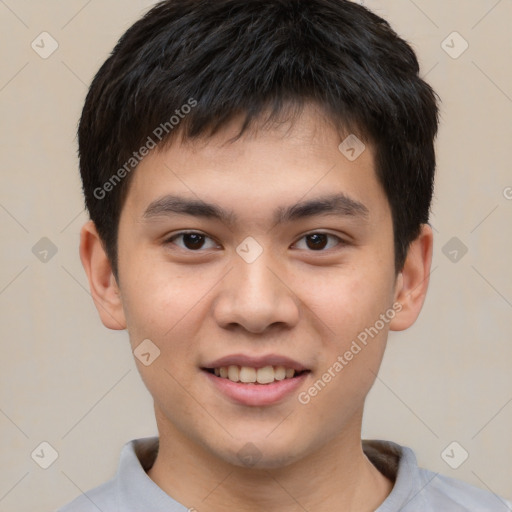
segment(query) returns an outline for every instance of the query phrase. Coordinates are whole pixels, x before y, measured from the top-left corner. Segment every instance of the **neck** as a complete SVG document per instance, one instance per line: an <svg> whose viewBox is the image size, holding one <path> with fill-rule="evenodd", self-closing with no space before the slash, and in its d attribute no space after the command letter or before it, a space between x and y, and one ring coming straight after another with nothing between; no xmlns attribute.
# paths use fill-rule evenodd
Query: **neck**
<svg viewBox="0 0 512 512"><path fill-rule="evenodd" d="M228 508L244 512L254 512L264 510L279 510L283 512L302 512L306 510L372 512L381 504L391 491L394 484L376 469L363 452L360 437L361 417L357 418L354 425L310 454L290 464L283 463L269 469L258 469L238 466L225 461L204 448L167 424L164 428L157 415L160 437L159 453L153 466L147 474L162 490L187 507L202 512L220 512Z"/></svg>

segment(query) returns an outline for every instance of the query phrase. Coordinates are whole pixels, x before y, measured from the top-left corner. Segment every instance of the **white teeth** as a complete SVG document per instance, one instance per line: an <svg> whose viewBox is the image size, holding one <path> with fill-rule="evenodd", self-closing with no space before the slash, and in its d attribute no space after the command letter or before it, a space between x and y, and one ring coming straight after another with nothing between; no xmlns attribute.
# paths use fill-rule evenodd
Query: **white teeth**
<svg viewBox="0 0 512 512"><path fill-rule="evenodd" d="M278 366L274 368L274 376L275 380L281 380L285 379L286 375L286 368L283 366Z"/></svg>
<svg viewBox="0 0 512 512"><path fill-rule="evenodd" d="M239 378L239 370L238 366L234 365L230 365L228 368L228 377L231 381L236 382L238 382Z"/></svg>
<svg viewBox="0 0 512 512"><path fill-rule="evenodd" d="M248 367L241 367L240 369L239 376L239 380L244 383L252 383L256 382L256 369Z"/></svg>
<svg viewBox="0 0 512 512"><path fill-rule="evenodd" d="M265 366L267 367L259 368L256 373L256 378L257 382L261 384L265 384L270 383L274 381L274 370L272 366Z"/></svg>
<svg viewBox="0 0 512 512"><path fill-rule="evenodd" d="M295 370L281 365L277 366L271 366L269 365L258 369L244 366L231 365L217 368L214 368L214 374L219 377L228 379L234 382L251 383L268 384L273 382L291 378L296 374Z"/></svg>

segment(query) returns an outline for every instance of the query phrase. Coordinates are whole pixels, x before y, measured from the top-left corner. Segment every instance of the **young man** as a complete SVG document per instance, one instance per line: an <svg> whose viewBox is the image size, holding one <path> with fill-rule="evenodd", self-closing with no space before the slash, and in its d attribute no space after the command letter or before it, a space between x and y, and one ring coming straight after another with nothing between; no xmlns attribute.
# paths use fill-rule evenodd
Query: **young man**
<svg viewBox="0 0 512 512"><path fill-rule="evenodd" d="M360 440L364 401L377 376L389 330L404 330L414 323L421 309L428 285L433 239L428 221L435 165L434 141L438 122L436 94L418 75L418 62L412 49L380 18L358 4L343 0L171 0L159 4L126 32L95 77L85 103L79 129L80 168L90 221L81 230L80 255L101 320L109 329L127 329L140 374L153 398L159 437L133 440L124 447L116 477L62 508L61 512L260 511L437 511L506 511L512 505L490 492L419 468L412 450L391 442Z"/></svg>

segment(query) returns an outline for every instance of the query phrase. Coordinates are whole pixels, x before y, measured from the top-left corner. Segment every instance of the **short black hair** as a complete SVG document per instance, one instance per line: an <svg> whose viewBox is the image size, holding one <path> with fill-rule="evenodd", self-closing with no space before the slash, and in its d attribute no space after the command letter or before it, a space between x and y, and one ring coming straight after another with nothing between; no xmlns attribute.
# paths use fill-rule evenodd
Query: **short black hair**
<svg viewBox="0 0 512 512"><path fill-rule="evenodd" d="M374 145L376 173L389 202L393 220L396 272L403 267L410 243L419 235L421 224L428 222L434 182L435 160L434 141L438 126L438 95L419 75L419 63L411 46L396 34L388 22L361 5L348 0L166 0L156 5L124 33L94 78L87 95L78 128L80 169L86 206L98 232L117 280L118 274L117 234L120 216L133 172L143 155L154 146L165 147L179 132L185 140L211 136L236 117L243 116L238 137L265 114L267 123L284 114L292 118L299 113L306 102L314 102L341 131Z"/></svg>

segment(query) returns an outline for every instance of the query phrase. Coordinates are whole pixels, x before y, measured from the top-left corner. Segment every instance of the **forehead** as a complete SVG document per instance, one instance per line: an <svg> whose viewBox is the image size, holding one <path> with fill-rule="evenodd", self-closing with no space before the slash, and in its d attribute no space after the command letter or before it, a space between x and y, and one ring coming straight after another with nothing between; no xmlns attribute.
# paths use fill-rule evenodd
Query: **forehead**
<svg viewBox="0 0 512 512"><path fill-rule="evenodd" d="M201 212L230 224L244 221L244 213L275 222L297 218L308 208L322 209L318 202L330 202L330 208L349 215L374 216L379 208L385 210L387 202L377 178L374 166L374 147L353 135L340 134L317 110L306 108L301 116L291 122L250 130L233 142L239 131L239 124L233 122L212 137L182 141L177 139L169 146L152 152L141 161L133 176L125 206L138 219L154 217L165 211Z"/></svg>

